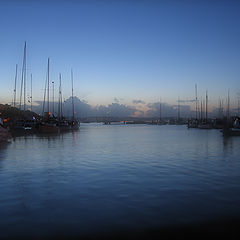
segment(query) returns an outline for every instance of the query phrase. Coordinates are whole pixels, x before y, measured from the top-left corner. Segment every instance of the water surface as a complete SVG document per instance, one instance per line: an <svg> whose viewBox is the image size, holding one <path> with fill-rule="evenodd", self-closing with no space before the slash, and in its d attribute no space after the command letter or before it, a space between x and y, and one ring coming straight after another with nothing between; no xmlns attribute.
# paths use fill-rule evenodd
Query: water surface
<svg viewBox="0 0 240 240"><path fill-rule="evenodd" d="M219 219L240 217L240 137L224 139L218 130L208 130L188 129L184 126L123 125L82 124L79 131L52 136L32 135L17 137L11 143L0 147L0 229L1 236L48 236L63 235L67 236L93 232L105 232L116 229L133 229L152 228Z"/></svg>

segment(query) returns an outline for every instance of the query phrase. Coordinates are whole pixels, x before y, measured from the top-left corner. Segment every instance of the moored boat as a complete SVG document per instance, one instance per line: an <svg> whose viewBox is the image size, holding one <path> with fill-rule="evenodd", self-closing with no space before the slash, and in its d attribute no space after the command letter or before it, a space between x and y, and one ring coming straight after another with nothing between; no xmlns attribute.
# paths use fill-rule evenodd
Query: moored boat
<svg viewBox="0 0 240 240"><path fill-rule="evenodd" d="M78 122L75 118L74 120L70 121L71 130L78 130L80 126L79 120Z"/></svg>
<svg viewBox="0 0 240 240"><path fill-rule="evenodd" d="M0 122L0 142L6 142L10 139L11 135L9 134L8 130L4 128L2 124Z"/></svg>
<svg viewBox="0 0 240 240"><path fill-rule="evenodd" d="M59 130L62 131L67 131L71 130L71 126L70 122L64 119L63 119L58 122Z"/></svg>
<svg viewBox="0 0 240 240"><path fill-rule="evenodd" d="M240 136L240 129L238 128L224 128L222 131L223 135L226 136Z"/></svg>
<svg viewBox="0 0 240 240"><path fill-rule="evenodd" d="M78 130L80 126L80 122L75 118L74 101L73 86L73 72L71 69L71 75L72 91L72 120L70 122L70 126L71 130Z"/></svg>
<svg viewBox="0 0 240 240"><path fill-rule="evenodd" d="M189 119L187 125L188 128L198 128L198 125L199 123L197 119Z"/></svg>
<svg viewBox="0 0 240 240"><path fill-rule="evenodd" d="M45 121L47 122L41 122L41 124L39 126L39 131L42 133L59 133L59 128L56 123L49 121Z"/></svg>

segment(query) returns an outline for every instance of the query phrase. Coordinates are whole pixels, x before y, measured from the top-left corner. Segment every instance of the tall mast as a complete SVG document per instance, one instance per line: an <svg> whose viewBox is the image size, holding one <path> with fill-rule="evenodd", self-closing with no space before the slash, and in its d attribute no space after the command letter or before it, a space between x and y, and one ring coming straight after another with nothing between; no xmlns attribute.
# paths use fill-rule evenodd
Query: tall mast
<svg viewBox="0 0 240 240"><path fill-rule="evenodd" d="M224 101L220 98L219 99L219 118L222 118L223 116L223 112L224 108L223 110L224 105Z"/></svg>
<svg viewBox="0 0 240 240"><path fill-rule="evenodd" d="M16 90L17 76L18 65L16 63L16 67L15 78L14 91L14 93L13 106L16 107Z"/></svg>
<svg viewBox="0 0 240 240"><path fill-rule="evenodd" d="M237 116L240 117L240 93L237 93Z"/></svg>
<svg viewBox="0 0 240 240"><path fill-rule="evenodd" d="M229 121L230 115L230 101L229 90L228 88L228 93L227 106L227 118Z"/></svg>
<svg viewBox="0 0 240 240"><path fill-rule="evenodd" d="M73 88L73 72L71 68L71 75L72 89L72 117L73 121L75 117L74 114L74 101Z"/></svg>
<svg viewBox="0 0 240 240"><path fill-rule="evenodd" d="M200 101L198 99L198 118L199 120L201 116L200 105Z"/></svg>
<svg viewBox="0 0 240 240"><path fill-rule="evenodd" d="M45 84L44 93L44 99L43 103L42 116L44 116L45 107L46 95L47 79L47 73L46 76Z"/></svg>
<svg viewBox="0 0 240 240"><path fill-rule="evenodd" d="M238 118L240 115L240 98L238 96Z"/></svg>
<svg viewBox="0 0 240 240"><path fill-rule="evenodd" d="M221 112L223 118L224 112L224 99L222 99L221 108Z"/></svg>
<svg viewBox="0 0 240 240"><path fill-rule="evenodd" d="M48 61L47 74L47 104L48 102L47 109L49 115L50 110L50 106L49 101L50 100L49 97L49 61L50 61L48 57Z"/></svg>
<svg viewBox="0 0 240 240"><path fill-rule="evenodd" d="M178 96L178 122L180 119L180 101Z"/></svg>
<svg viewBox="0 0 240 240"><path fill-rule="evenodd" d="M198 116L197 111L198 113L197 109L198 111L197 107L198 103L197 92L197 84L195 84L195 92L196 100L195 98L196 104L196 110L195 108L196 114L196 120L197 118L197 114Z"/></svg>
<svg viewBox="0 0 240 240"><path fill-rule="evenodd" d="M59 74L59 97L58 112L58 118L61 119L62 117L62 97L61 82L61 74Z"/></svg>
<svg viewBox="0 0 240 240"><path fill-rule="evenodd" d="M24 112L26 109L26 41L25 43L24 54L25 58L25 62L24 69L25 67L24 72Z"/></svg>
<svg viewBox="0 0 240 240"><path fill-rule="evenodd" d="M58 99L58 118L60 121L60 92L61 78L59 73L59 86Z"/></svg>
<svg viewBox="0 0 240 240"><path fill-rule="evenodd" d="M52 113L54 116L54 81L52 81L52 95L53 93L52 102L53 100L52 109Z"/></svg>
<svg viewBox="0 0 240 240"><path fill-rule="evenodd" d="M160 113L160 119L159 119L161 123L162 117L162 110L161 101L161 97L160 99L160 106L158 107L160 107L159 111L160 109L159 115Z"/></svg>
<svg viewBox="0 0 240 240"><path fill-rule="evenodd" d="M206 89L206 123L208 119L208 92Z"/></svg>
<svg viewBox="0 0 240 240"><path fill-rule="evenodd" d="M32 73L31 76L31 94L30 98L31 102L31 112L32 110Z"/></svg>
<svg viewBox="0 0 240 240"><path fill-rule="evenodd" d="M219 111L218 115L219 113L219 118L221 118L221 99L219 97L219 110L218 113Z"/></svg>
<svg viewBox="0 0 240 240"><path fill-rule="evenodd" d="M23 59L22 72L21 83L20 98L19 108L21 111L22 105L22 92L24 87L24 111L25 109L25 103L26 87L26 43L25 41L24 48L24 54Z"/></svg>

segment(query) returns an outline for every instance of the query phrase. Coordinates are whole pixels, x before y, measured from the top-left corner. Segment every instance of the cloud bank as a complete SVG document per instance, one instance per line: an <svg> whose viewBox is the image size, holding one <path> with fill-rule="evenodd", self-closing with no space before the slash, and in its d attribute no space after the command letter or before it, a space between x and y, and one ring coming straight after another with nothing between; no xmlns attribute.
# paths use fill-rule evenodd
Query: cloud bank
<svg viewBox="0 0 240 240"><path fill-rule="evenodd" d="M74 97L74 102L75 116L80 118L93 117L118 117L122 118L127 117L139 117L160 118L160 102L150 103L146 103L141 100L132 100L132 105L120 104L118 98L114 99L114 102L106 106L102 105L92 106L87 102L76 97ZM191 117L195 117L195 111L193 105L195 100L188 100L185 102L190 102L190 105L183 104L177 105L172 105L165 103L161 103L161 118L176 117L180 112L180 117L185 117L189 118ZM64 101L62 108L63 108L63 115L68 117L72 116L72 99L71 97ZM43 104L40 100L33 107L33 111L37 113L42 114L43 108ZM54 115L58 115L58 104L50 102L50 112L54 111ZM210 116L217 117L219 112L217 108L208 114ZM47 111L46 104L45 105L45 111Z"/></svg>

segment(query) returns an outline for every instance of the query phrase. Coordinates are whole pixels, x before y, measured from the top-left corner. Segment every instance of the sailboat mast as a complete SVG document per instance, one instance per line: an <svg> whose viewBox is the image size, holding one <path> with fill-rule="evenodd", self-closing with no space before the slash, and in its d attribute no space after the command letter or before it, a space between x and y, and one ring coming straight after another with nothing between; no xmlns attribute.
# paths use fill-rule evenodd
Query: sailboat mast
<svg viewBox="0 0 240 240"><path fill-rule="evenodd" d="M240 98L238 96L238 118L240 115Z"/></svg>
<svg viewBox="0 0 240 240"><path fill-rule="evenodd" d="M50 61L48 57L48 61L47 74L47 102L48 106L47 104L48 108L47 106L48 115L50 111L49 96L49 61Z"/></svg>
<svg viewBox="0 0 240 240"><path fill-rule="evenodd" d="M220 97L219 100L219 118L222 118L223 116L223 99L222 101Z"/></svg>
<svg viewBox="0 0 240 240"><path fill-rule="evenodd" d="M61 83L61 74L59 74L59 98L58 111L58 115L59 121L62 117L62 98Z"/></svg>
<svg viewBox="0 0 240 240"><path fill-rule="evenodd" d="M16 107L16 90L17 76L18 66L16 63L16 68L15 77L14 90L14 95L13 106Z"/></svg>
<svg viewBox="0 0 240 240"><path fill-rule="evenodd" d="M72 117L73 121L75 117L74 114L74 100L73 96L74 98L73 91L73 72L71 69L71 75L72 89Z"/></svg>
<svg viewBox="0 0 240 240"><path fill-rule="evenodd" d="M229 91L228 89L228 93L227 106L227 118L229 121L230 115L230 100Z"/></svg>
<svg viewBox="0 0 240 240"><path fill-rule="evenodd" d="M22 105L22 92L24 87L24 111L25 109L25 98L26 82L26 43L25 41L24 48L24 54L23 58L22 71L21 83L20 96L19 108L21 111Z"/></svg>
<svg viewBox="0 0 240 240"><path fill-rule="evenodd" d="M25 60L24 69L24 112L26 109L26 43L25 41L24 55Z"/></svg>
<svg viewBox="0 0 240 240"><path fill-rule="evenodd" d="M159 107L160 113L159 111L160 117L160 119L159 119L161 123L162 117L162 112L161 99L160 100L160 107L159 105L160 109Z"/></svg>
<svg viewBox="0 0 240 240"><path fill-rule="evenodd" d="M60 121L60 92L61 78L59 73L59 88L58 101L58 118Z"/></svg>
<svg viewBox="0 0 240 240"><path fill-rule="evenodd" d="M31 102L31 112L32 110L32 73L31 76L31 98L30 96Z"/></svg>
<svg viewBox="0 0 240 240"><path fill-rule="evenodd" d="M196 114L196 120L197 118L198 113L197 115L198 112L198 108L197 110L198 103L197 92L197 84L195 84L195 94L196 100L195 98L196 102L196 108L195 106L196 110L195 108Z"/></svg>
<svg viewBox="0 0 240 240"><path fill-rule="evenodd" d="M47 73L46 76L45 84L44 93L44 98L43 103L42 116L44 116L45 108L46 94L47 80Z"/></svg>
<svg viewBox="0 0 240 240"><path fill-rule="evenodd" d="M180 119L180 101L178 96L178 122Z"/></svg>
<svg viewBox="0 0 240 240"><path fill-rule="evenodd" d="M54 80L52 83L52 93L53 95L52 100L53 100L52 107L52 113L54 116Z"/></svg>
<svg viewBox="0 0 240 240"><path fill-rule="evenodd" d="M208 91L206 91L206 123L208 119Z"/></svg>

